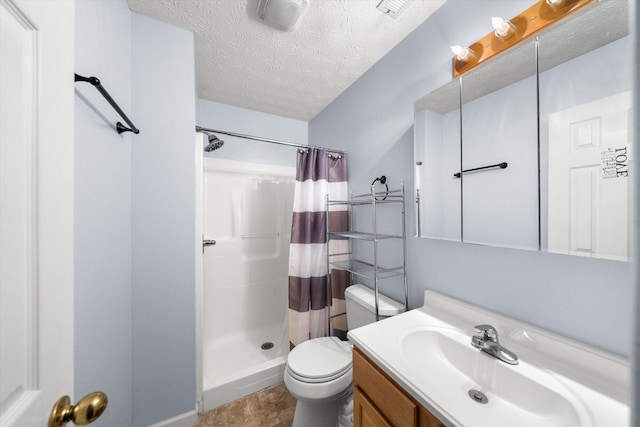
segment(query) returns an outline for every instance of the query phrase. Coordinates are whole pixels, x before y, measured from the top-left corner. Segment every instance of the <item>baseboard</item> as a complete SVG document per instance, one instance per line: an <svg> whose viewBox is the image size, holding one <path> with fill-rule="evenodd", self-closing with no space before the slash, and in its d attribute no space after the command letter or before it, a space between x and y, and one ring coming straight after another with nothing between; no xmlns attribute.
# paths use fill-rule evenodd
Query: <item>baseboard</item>
<svg viewBox="0 0 640 427"><path fill-rule="evenodd" d="M154 424L148 427L193 427L197 425L198 421L198 416L197 411L193 410L175 417Z"/></svg>

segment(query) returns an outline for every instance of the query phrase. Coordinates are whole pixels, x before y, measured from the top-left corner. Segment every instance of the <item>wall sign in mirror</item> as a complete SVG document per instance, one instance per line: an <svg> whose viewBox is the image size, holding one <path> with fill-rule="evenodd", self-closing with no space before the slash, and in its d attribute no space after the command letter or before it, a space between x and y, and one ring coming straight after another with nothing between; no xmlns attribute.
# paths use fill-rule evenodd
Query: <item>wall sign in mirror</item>
<svg viewBox="0 0 640 427"><path fill-rule="evenodd" d="M415 156L416 162L415 184L419 196L416 235L424 237L626 261L628 254L629 164L632 160L630 140L632 45L628 32L628 5L626 1L602 0L588 6L529 40L496 57L420 99L414 105ZM454 173L504 162L509 167L464 173L456 180Z"/></svg>

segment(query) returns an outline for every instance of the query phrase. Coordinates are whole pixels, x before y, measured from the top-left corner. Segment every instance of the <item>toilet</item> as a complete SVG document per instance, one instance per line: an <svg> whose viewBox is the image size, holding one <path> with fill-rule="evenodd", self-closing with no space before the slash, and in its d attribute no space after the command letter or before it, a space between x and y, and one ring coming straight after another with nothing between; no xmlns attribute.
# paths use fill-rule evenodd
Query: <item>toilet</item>
<svg viewBox="0 0 640 427"><path fill-rule="evenodd" d="M335 337L323 337L309 340L297 345L288 355L284 377L284 382L288 390L297 400L293 423L293 427L344 427L352 425L352 397L353 393L352 380L352 344ZM375 322L375 298L374 291L362 285L354 284L345 289L347 324L349 330ZM379 312L381 320L405 311L404 305L379 293Z"/></svg>

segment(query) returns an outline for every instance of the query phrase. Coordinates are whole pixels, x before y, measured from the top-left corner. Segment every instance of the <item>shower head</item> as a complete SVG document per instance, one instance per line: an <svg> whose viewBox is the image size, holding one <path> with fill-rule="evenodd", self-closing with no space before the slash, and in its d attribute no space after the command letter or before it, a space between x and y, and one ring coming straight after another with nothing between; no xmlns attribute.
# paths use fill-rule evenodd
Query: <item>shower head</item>
<svg viewBox="0 0 640 427"><path fill-rule="evenodd" d="M204 151L207 152L211 152L216 150L220 148L224 143L224 141L219 139L216 135L207 133L209 144L204 147Z"/></svg>

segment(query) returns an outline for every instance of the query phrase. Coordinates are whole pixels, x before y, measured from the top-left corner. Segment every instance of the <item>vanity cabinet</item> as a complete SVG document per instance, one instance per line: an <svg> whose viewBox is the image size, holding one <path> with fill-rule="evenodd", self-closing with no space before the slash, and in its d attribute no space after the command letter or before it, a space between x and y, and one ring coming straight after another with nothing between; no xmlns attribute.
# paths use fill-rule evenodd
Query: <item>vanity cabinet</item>
<svg viewBox="0 0 640 427"><path fill-rule="evenodd" d="M354 346L353 353L354 412L354 427L443 427L446 426L408 394L373 362L364 355L358 348Z"/></svg>

